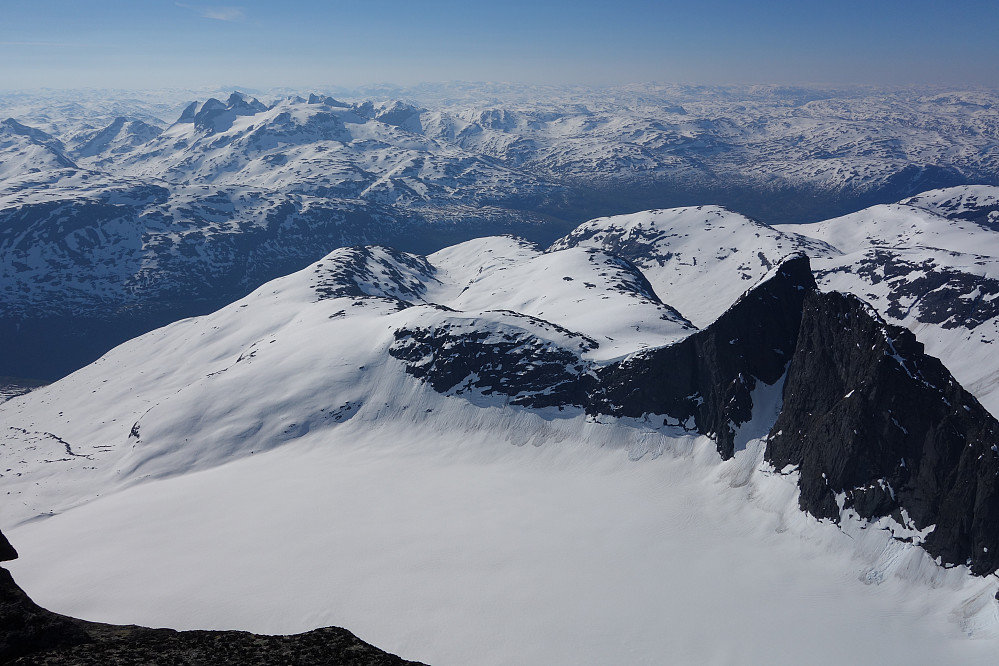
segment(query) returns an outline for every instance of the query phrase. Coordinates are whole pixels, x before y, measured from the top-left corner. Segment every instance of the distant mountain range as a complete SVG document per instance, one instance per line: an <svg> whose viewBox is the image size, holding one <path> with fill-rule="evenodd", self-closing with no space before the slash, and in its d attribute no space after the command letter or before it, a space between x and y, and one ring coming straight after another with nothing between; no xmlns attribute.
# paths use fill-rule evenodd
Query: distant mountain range
<svg viewBox="0 0 999 666"><path fill-rule="evenodd" d="M687 204L718 203L768 223L811 222L951 184L999 184L999 146L994 93L652 86L594 90L451 85L407 90L368 90L377 101L327 95L285 96L266 103L242 93L177 107L177 93L112 101L93 93L67 99L0 97L0 106L18 115L0 124L0 343L12 351L0 364L0 374L54 379L82 365L120 341L181 317L210 312L272 278L299 269L337 247L377 243L422 253L477 236L509 232L546 245L584 221L602 215ZM172 125L157 119L180 107Z"/></svg>

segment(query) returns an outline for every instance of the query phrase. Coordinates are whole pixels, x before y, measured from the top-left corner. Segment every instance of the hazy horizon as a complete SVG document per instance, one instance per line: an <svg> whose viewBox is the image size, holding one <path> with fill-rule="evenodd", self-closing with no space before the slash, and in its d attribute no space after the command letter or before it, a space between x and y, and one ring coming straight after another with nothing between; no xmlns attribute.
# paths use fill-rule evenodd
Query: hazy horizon
<svg viewBox="0 0 999 666"><path fill-rule="evenodd" d="M444 0L418 4L387 0L376 7L300 0L274 5L255 0L227 6L157 0L139 3L116 0L39 0L5 8L5 21L0 30L0 56L7 65L0 74L0 89L118 88L123 89L226 87L233 81L247 88L357 86L381 82L404 86L430 81L504 81L545 84L616 85L652 81L722 84L930 86L999 86L999 44L991 34L999 19L999 3L988 6L966 0L949 3L888 1L873 7L852 1L814 8L782 0L755 7L725 0L695 6L622 0L612 6L588 0L565 6L511 0L499 7Z"/></svg>

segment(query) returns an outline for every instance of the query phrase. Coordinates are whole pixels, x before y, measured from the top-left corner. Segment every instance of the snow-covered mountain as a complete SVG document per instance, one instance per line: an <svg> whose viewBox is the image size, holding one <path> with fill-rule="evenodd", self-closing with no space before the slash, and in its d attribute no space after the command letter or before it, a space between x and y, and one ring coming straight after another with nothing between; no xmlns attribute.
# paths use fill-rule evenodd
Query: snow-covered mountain
<svg viewBox="0 0 999 666"><path fill-rule="evenodd" d="M32 598L54 610L110 621L287 632L339 624L386 649L432 663L599 663L662 660L840 663L862 659L935 658L990 664L999 630L994 576L999 554L995 525L999 424L905 329L894 328L854 296L818 292L805 253L842 258L838 248L707 206L595 220L545 250L509 236L474 240L425 256L375 246L337 249L301 271L276 279L211 315L180 321L130 341L63 380L0 404L2 480L8 494L0 518L25 559L10 567ZM645 243L657 251L644 265L620 255ZM829 635L851 635L816 654L813 641ZM59 566L72 551L74 567Z"/></svg>
<svg viewBox="0 0 999 666"><path fill-rule="evenodd" d="M698 326L705 326L716 320L751 285L755 283L791 254L805 252L814 256L839 253L835 248L791 232L786 233L718 206L699 206L664 210L657 210L593 220L585 223L552 245L552 249L575 247L598 248L634 262L646 275L656 292Z"/></svg>
<svg viewBox="0 0 999 666"><path fill-rule="evenodd" d="M9 117L0 124L0 154L4 155L0 167L0 178L6 179L25 174L35 174L41 172L69 168L75 168L75 164L65 155L65 146L58 140L42 131L24 125Z"/></svg>
<svg viewBox="0 0 999 666"><path fill-rule="evenodd" d="M63 96L0 95L0 109L11 116L0 137L0 291L0 344L18 351L0 362L0 373L54 378L82 365L120 341L177 318L211 311L270 279L297 270L339 246L378 243L424 253L477 236L509 232L547 244L584 220L648 208L714 202L767 222L815 220L912 195L932 187L968 182L997 183L995 95L988 91L909 91L637 86L604 89L528 88L483 84L335 92L307 96L230 93L181 104L190 91L135 94L77 91Z"/></svg>
<svg viewBox="0 0 999 666"><path fill-rule="evenodd" d="M137 119L130 119L120 116L102 130L77 136L78 145L74 148L74 152L82 158L102 157L108 160L113 157L131 151L137 147L150 141L161 133L162 128Z"/></svg>
<svg viewBox="0 0 999 666"><path fill-rule="evenodd" d="M999 372L995 352L999 337L999 241L996 231L996 214L999 192L996 187L964 186L929 192L893 205L873 207L847 216L808 225L780 225L781 231L798 233L833 245L840 253L829 253L803 248L812 258L821 287L853 293L870 303L884 319L912 330L931 354L942 359L950 370L993 414L999 413Z"/></svg>

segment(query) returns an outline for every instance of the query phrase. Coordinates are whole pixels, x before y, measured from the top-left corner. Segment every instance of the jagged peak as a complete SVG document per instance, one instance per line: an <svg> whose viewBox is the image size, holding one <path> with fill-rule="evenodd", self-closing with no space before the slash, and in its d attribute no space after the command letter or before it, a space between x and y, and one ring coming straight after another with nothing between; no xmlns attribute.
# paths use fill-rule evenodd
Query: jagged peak
<svg viewBox="0 0 999 666"><path fill-rule="evenodd" d="M191 101L185 108L176 122L179 124L184 123L193 123L199 106L199 101Z"/></svg>
<svg viewBox="0 0 999 666"><path fill-rule="evenodd" d="M228 98L226 105L227 109L235 111L237 115L254 115L259 112L266 111L267 107L257 99L249 95L235 91Z"/></svg>
<svg viewBox="0 0 999 666"><path fill-rule="evenodd" d="M206 100L202 103L195 101L190 103L184 110L178 119L176 124L189 123L194 123L199 129L213 131L221 131L229 127L236 116L248 116L269 110L266 105L253 97L237 91L230 94L226 102L213 97ZM231 117L223 118L228 113Z"/></svg>
<svg viewBox="0 0 999 666"><path fill-rule="evenodd" d="M741 300L748 297L762 285L775 279L790 276L795 279L802 289L813 290L817 288L808 255L803 252L792 252L781 259L775 264L737 299L729 309L736 307Z"/></svg>
<svg viewBox="0 0 999 666"><path fill-rule="evenodd" d="M953 377L940 360L928 355L911 331L887 323L863 300L851 294L815 291L808 296L804 306L799 341L785 384L783 409L769 436L765 457L776 469L795 468L799 471L800 508L820 518L874 521L891 518L889 529L901 539L915 540L948 565L969 564L973 573L988 574L999 568L999 512L999 423Z"/></svg>
<svg viewBox="0 0 999 666"><path fill-rule="evenodd" d="M206 112L226 109L227 105L218 99L213 97L208 99L203 103L202 103L198 109L198 114Z"/></svg>
<svg viewBox="0 0 999 666"><path fill-rule="evenodd" d="M350 108L350 105L344 102L338 100L330 96L320 94L310 93L307 103L310 104L319 104L332 107L343 108Z"/></svg>

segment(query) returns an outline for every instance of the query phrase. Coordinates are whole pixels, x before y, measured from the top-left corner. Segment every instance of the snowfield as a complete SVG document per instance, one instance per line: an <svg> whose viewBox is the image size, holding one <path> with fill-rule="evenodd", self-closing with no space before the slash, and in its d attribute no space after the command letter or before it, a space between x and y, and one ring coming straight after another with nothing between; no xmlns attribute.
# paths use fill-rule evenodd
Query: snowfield
<svg viewBox="0 0 999 666"><path fill-rule="evenodd" d="M89 619L181 628L237 628L270 633L296 632L331 624L344 626L387 650L433 664L777 663L918 662L992 663L997 645L996 582L937 567L920 549L891 540L886 531L872 528L845 533L799 512L794 479L759 470L760 446L754 443L723 464L706 438L656 438L628 425L596 426L491 408L470 426L466 407L428 399L409 408L436 412L419 426L390 418L350 420L330 432L312 433L291 444L204 471L147 483L9 532L22 557L10 566L17 580L41 605Z"/></svg>

